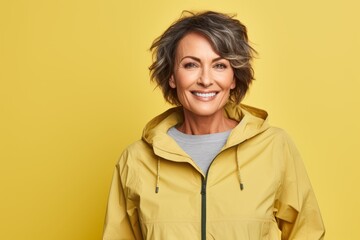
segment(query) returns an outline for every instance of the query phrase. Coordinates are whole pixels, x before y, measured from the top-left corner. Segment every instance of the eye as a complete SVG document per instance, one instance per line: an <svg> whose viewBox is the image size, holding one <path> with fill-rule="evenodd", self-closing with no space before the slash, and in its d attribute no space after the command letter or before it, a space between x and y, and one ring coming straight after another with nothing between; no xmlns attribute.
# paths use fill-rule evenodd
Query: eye
<svg viewBox="0 0 360 240"><path fill-rule="evenodd" d="M186 63L182 66L186 69L190 69L195 68L198 66L196 63L192 62L187 62L189 63Z"/></svg>
<svg viewBox="0 0 360 240"><path fill-rule="evenodd" d="M227 68L227 65L223 63L216 63L214 66L214 68L222 70Z"/></svg>

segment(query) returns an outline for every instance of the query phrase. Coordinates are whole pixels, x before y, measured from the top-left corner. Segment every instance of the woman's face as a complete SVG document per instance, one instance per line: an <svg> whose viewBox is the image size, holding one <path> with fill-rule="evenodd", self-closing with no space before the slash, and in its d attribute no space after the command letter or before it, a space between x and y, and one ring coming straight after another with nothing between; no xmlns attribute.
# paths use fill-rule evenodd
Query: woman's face
<svg viewBox="0 0 360 240"><path fill-rule="evenodd" d="M230 94L230 90L235 88L234 73L229 61L220 57L213 49L209 41L203 35L196 33L189 33L180 40L176 50L174 71L169 81L170 87L176 89L178 98L184 109L193 116L214 116L217 114L223 114L222 110L229 98Z"/></svg>

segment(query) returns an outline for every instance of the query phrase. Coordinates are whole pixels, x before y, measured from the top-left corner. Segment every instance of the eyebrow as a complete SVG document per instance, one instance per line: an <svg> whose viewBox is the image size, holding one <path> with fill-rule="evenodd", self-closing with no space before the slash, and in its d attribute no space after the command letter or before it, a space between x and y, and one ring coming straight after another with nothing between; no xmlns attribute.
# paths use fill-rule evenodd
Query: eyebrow
<svg viewBox="0 0 360 240"><path fill-rule="evenodd" d="M186 56L180 59L180 63L181 62L186 58L189 58L194 60L198 62L202 62L201 61L199 58L192 56ZM223 57L219 57L215 58L211 61L214 62L215 62L219 60L224 59Z"/></svg>

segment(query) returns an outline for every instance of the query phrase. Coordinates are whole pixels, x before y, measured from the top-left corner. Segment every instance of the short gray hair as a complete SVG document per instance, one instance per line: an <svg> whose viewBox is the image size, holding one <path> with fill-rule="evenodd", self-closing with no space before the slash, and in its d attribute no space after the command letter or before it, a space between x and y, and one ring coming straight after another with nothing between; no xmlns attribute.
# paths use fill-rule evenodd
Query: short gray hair
<svg viewBox="0 0 360 240"><path fill-rule="evenodd" d="M236 87L230 91L230 100L239 103L244 97L254 79L254 73L251 62L256 52L249 44L246 27L239 20L234 19L235 15L229 15L221 13L209 11L196 13L184 11L181 18L174 22L162 35L155 39L150 49L153 53L153 63L149 68L151 75L151 80L155 82L162 91L166 101L172 104L181 105L177 96L176 89L169 87L169 80L174 70L176 49L180 40L187 34L193 32L201 34L208 39L212 46L219 56L229 61L233 69L236 83Z"/></svg>

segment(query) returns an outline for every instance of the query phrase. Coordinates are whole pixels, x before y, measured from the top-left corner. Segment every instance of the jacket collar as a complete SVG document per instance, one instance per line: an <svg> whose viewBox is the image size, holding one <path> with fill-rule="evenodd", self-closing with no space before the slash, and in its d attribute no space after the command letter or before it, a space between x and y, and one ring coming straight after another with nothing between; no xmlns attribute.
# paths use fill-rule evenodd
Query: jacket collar
<svg viewBox="0 0 360 240"><path fill-rule="evenodd" d="M194 166L193 162L190 158L167 133L170 128L182 122L183 120L183 112L182 107L176 107L168 110L151 120L144 128L142 139L154 148L154 153L160 157L177 162L188 162ZM228 103L224 109L226 116L239 122L239 123L232 131L224 148L225 149L240 144L240 143L257 135L264 131L269 127L267 119L268 114L262 110L242 104L236 105L232 103Z"/></svg>

